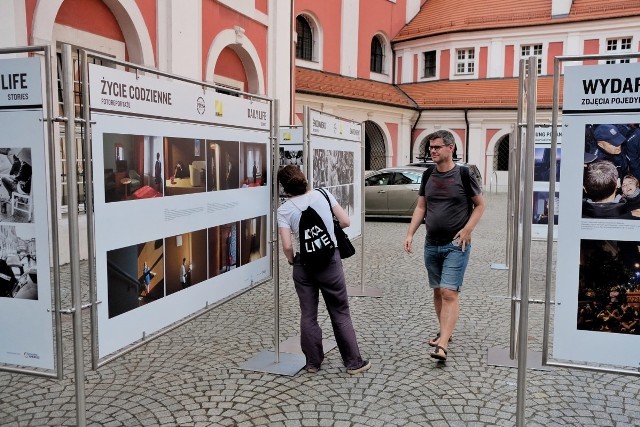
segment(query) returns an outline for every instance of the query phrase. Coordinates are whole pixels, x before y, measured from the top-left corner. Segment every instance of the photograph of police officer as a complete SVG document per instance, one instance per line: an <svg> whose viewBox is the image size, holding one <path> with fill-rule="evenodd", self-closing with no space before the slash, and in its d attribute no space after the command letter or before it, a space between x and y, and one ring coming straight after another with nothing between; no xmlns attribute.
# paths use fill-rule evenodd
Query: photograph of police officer
<svg viewBox="0 0 640 427"><path fill-rule="evenodd" d="M30 227L0 226L0 297L38 300L36 251L34 230Z"/></svg>

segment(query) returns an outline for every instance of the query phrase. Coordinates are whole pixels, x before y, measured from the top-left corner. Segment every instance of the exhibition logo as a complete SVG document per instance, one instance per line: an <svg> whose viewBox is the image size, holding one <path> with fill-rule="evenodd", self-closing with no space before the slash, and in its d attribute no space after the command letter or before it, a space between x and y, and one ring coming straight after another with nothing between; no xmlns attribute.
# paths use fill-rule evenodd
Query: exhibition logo
<svg viewBox="0 0 640 427"><path fill-rule="evenodd" d="M289 132L284 132L283 136L283 140L288 141L292 140L291 139L291 133Z"/></svg>
<svg viewBox="0 0 640 427"><path fill-rule="evenodd" d="M222 117L223 115L223 104L221 100L215 100L214 106L215 114L216 117Z"/></svg>
<svg viewBox="0 0 640 427"><path fill-rule="evenodd" d="M37 354L26 352L25 351L24 356L25 358L38 359L40 359L39 355Z"/></svg>
<svg viewBox="0 0 640 427"><path fill-rule="evenodd" d="M197 102L197 111L200 115L204 114L205 110L205 102L203 98L202 97L198 97Z"/></svg>

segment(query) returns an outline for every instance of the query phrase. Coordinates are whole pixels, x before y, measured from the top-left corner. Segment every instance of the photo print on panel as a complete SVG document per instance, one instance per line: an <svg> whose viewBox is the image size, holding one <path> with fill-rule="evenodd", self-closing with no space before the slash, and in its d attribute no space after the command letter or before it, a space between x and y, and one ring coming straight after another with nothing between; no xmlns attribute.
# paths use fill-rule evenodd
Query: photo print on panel
<svg viewBox="0 0 640 427"><path fill-rule="evenodd" d="M178 235L165 238L165 263L166 285L167 295L175 293L206 280L208 268L207 265L207 230L198 230L193 232Z"/></svg>
<svg viewBox="0 0 640 427"><path fill-rule="evenodd" d="M640 187L639 183L640 175L640 131L637 124L586 124L585 129L585 137L582 218L618 219L635 220L640 219Z"/></svg>
<svg viewBox="0 0 640 427"><path fill-rule="evenodd" d="M108 312L111 318L162 298L166 295L165 291L163 239L159 239L151 241L107 251Z"/></svg>
<svg viewBox="0 0 640 427"><path fill-rule="evenodd" d="M625 334L640 334L640 241L584 240L580 240L580 256L577 325L578 330Z"/></svg>
<svg viewBox="0 0 640 427"><path fill-rule="evenodd" d="M165 195L170 196L186 194L200 193L206 191L206 173L207 169L206 160L206 154L204 149L205 141L200 139L165 137L164 142L165 163L164 167L165 181Z"/></svg>
<svg viewBox="0 0 640 427"><path fill-rule="evenodd" d="M163 155L162 138L157 136L131 135L124 134L104 133L103 138L104 185L105 203L163 197L163 187L162 182L163 170L162 165L164 161Z"/></svg>
<svg viewBox="0 0 640 427"><path fill-rule="evenodd" d="M240 165L239 142L235 141L226 141L206 140L207 154L207 158L209 162L207 170L207 179L209 183L207 187L207 191L217 191L240 188Z"/></svg>
<svg viewBox="0 0 640 427"><path fill-rule="evenodd" d="M239 244L238 237L240 234L240 222L232 222L234 223L225 224L209 228L208 233L209 257L209 278L214 277L239 267Z"/></svg>
<svg viewBox="0 0 640 427"><path fill-rule="evenodd" d="M267 217L265 216L258 217L247 219L241 221L240 245L241 255L241 261L240 265L245 265L253 261L255 261L266 256L267 238Z"/></svg>
<svg viewBox="0 0 640 427"><path fill-rule="evenodd" d="M35 232L33 226L18 226L0 225L0 297L34 300L38 300L37 264Z"/></svg>
<svg viewBox="0 0 640 427"><path fill-rule="evenodd" d="M354 181L354 153L351 151L314 149L313 162L313 188L325 188L332 193L340 205L341 205L350 217L355 213L354 191L353 185Z"/></svg>
<svg viewBox="0 0 640 427"><path fill-rule="evenodd" d="M240 143L240 150L241 154L240 161L240 176L241 188L264 186L267 186L267 169L266 146L265 144L252 143Z"/></svg>
<svg viewBox="0 0 640 427"><path fill-rule="evenodd" d="M32 170L31 149L22 147L15 147L11 148L0 148L0 223L34 223L34 204L32 196Z"/></svg>

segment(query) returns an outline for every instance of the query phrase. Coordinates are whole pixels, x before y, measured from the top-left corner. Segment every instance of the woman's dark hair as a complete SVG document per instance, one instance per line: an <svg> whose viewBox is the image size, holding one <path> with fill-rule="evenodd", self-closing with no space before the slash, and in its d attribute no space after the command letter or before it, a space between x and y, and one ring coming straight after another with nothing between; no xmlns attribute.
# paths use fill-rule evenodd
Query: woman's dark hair
<svg viewBox="0 0 640 427"><path fill-rule="evenodd" d="M278 180L286 193L292 196L297 196L306 193L308 188L308 183L302 171L296 165L288 165L278 171Z"/></svg>

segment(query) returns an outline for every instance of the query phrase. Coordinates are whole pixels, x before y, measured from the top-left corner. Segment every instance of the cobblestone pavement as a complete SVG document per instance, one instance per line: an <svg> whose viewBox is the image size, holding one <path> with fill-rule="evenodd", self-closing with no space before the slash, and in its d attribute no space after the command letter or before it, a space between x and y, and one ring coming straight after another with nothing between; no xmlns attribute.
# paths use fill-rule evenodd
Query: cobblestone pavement
<svg viewBox="0 0 640 427"><path fill-rule="evenodd" d="M487 365L487 349L509 347L509 304L507 298L507 271L490 270L491 262L505 262L506 196L488 194L488 210L474 234L473 250L461 299L461 314L446 364L439 364L430 359L426 342L437 330L420 249L410 256L400 250L408 222L366 221L365 228L364 284L384 290L383 298L351 297L351 309L362 352L374 365L367 373L352 376L346 375L336 348L328 353L319 374L299 373L293 377L244 371L237 366L262 350L273 348L273 286L269 282L228 302L94 371L90 371L88 334L86 340L86 404L88 425L121 426L155 425L210 426L514 426L516 421L517 369ZM637 377L556 368L548 371L527 370L526 425L531 426L619 426L640 425L640 382ZM70 318L64 317L65 379L61 381L0 372L0 426L74 425L76 421ZM281 257L281 339L297 335L298 309L288 266ZM534 241L531 298L543 299L545 243ZM543 306L530 306L529 349L541 351ZM360 269L358 256L345 261L349 284L359 284ZM330 320L323 309L320 320L326 335L331 336ZM416 244L424 237L423 229L416 236ZM62 270L68 282L68 266Z"/></svg>

